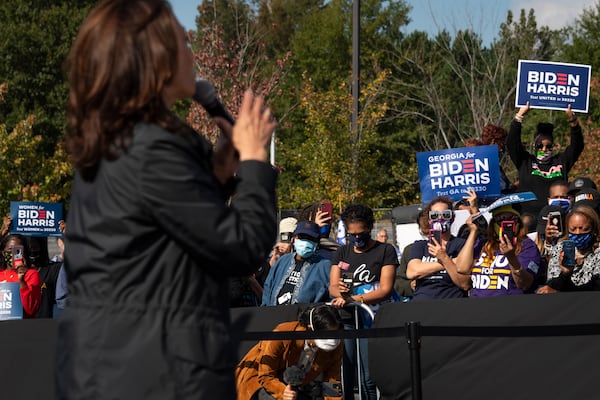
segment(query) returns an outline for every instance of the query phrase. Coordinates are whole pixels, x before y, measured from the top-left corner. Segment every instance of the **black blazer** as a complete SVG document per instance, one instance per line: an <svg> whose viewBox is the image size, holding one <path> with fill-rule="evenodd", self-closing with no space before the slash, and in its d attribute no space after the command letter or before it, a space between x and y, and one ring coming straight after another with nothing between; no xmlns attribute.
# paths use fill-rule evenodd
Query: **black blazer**
<svg viewBox="0 0 600 400"><path fill-rule="evenodd" d="M76 173L68 216L65 247L65 265L69 281L68 305L60 320L56 370L58 399L165 399L236 398L233 371L236 361L236 348L230 337L227 280L229 276L252 273L266 257L276 238L276 174L269 164L256 161L241 162L238 171L239 181L233 201L229 207L221 187L212 174L210 145L202 137L174 135L155 125L141 124L135 127L133 142L127 152L114 161L103 160L93 181L87 183Z"/></svg>

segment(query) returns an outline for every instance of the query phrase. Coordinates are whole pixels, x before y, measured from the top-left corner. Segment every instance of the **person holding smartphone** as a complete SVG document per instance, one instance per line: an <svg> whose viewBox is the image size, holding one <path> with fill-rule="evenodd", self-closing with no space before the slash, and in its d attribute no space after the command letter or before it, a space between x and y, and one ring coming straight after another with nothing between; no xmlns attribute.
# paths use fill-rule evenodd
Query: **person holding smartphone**
<svg viewBox="0 0 600 400"><path fill-rule="evenodd" d="M470 276L472 283L471 297L485 297L522 294L530 292L533 284L539 274L543 273L543 265L537 245L527 236L527 232L523 228L519 212L510 205L506 205L492 211L492 218L489 224L487 241L479 248L474 247L477 234L477 227L469 218L467 222L471 232L460 255L467 258L475 256L475 264L469 269L460 268L458 272Z"/></svg>
<svg viewBox="0 0 600 400"><path fill-rule="evenodd" d="M333 207L332 203L326 200L312 203L303 207L298 216L298 220L303 221L313 221L319 226L320 234L319 245L316 253L329 260L331 260L337 250L341 245L330 238L331 227L333 222Z"/></svg>
<svg viewBox="0 0 600 400"><path fill-rule="evenodd" d="M339 248L333 257L330 275L329 292L332 298L332 306L344 309L340 312L346 329L368 328L372 321L362 313L355 313L353 309L343 308L354 303L369 306L374 313L381 303L401 300L394 290L395 275L398 262L396 252L392 245L376 241L371 237L374 224L374 217L372 209L363 204L354 204L346 207L341 216L348 233L348 244ZM368 342L366 338L362 338L357 341L350 339L345 339L344 358L344 400L354 400L352 388L359 381L363 400L377 399L377 388L370 376L368 361ZM359 370L359 376L355 381L354 370ZM357 351L360 361L357 365Z"/></svg>
<svg viewBox="0 0 600 400"><path fill-rule="evenodd" d="M585 291L600 290L600 249L599 245L600 231L600 220L597 214L591 207L584 205L577 205L567 214L565 223L567 232L561 238L549 251L550 257L548 265L547 283L537 290L537 294L547 294L565 291ZM575 245L574 257L576 262L574 266L566 265L563 244L566 239L573 241Z"/></svg>
<svg viewBox="0 0 600 400"><path fill-rule="evenodd" d="M279 258L270 270L265 281L261 306L274 306L301 303L315 303L329 300L329 294L328 290L331 261L317 254L319 235L319 226L311 221L299 221L293 233L292 240L293 251Z"/></svg>
<svg viewBox="0 0 600 400"><path fill-rule="evenodd" d="M456 258L465 243L465 239L454 237L451 233L450 228L454 220L453 203L449 197L437 197L424 207L423 212L428 218L429 228L429 239L415 241L410 252L406 275L408 279L416 280L412 301L432 299L453 298L466 297L467 291L470 287L470 279L457 272ZM466 269L472 264L472 260L466 260Z"/></svg>
<svg viewBox="0 0 600 400"><path fill-rule="evenodd" d="M2 269L0 272L0 282L20 282L20 293L23 309L23 319L35 318L40 307L42 290L38 271L29 267L29 256L26 239L22 236L17 234L12 234L5 237L2 241L0 245L3 251L2 264Z"/></svg>

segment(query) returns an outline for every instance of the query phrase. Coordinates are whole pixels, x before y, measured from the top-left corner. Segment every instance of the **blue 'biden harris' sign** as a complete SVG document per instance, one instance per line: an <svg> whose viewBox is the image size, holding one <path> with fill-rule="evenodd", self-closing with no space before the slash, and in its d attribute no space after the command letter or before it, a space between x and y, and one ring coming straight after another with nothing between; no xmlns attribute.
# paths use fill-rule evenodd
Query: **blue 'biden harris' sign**
<svg viewBox="0 0 600 400"><path fill-rule="evenodd" d="M59 227L59 221L63 219L62 214L62 203L26 202L10 202L10 213L12 220L10 233L20 234L28 236L62 236Z"/></svg>
<svg viewBox="0 0 600 400"><path fill-rule="evenodd" d="M20 283L16 282L0 282L0 320L23 319L23 312L22 301L20 295Z"/></svg>
<svg viewBox="0 0 600 400"><path fill-rule="evenodd" d="M473 187L478 197L485 198L496 197L500 196L500 177L498 155L498 147L494 145L451 149L416 153L422 198L423 203L427 203L437 196L447 196L455 200L462 199L468 189Z"/></svg>
<svg viewBox="0 0 600 400"><path fill-rule="evenodd" d="M519 60L517 84L516 103L517 107L525 106L528 101L532 108L565 110L570 104L573 111L588 112L589 100L589 92L591 73L591 67L587 65Z"/></svg>

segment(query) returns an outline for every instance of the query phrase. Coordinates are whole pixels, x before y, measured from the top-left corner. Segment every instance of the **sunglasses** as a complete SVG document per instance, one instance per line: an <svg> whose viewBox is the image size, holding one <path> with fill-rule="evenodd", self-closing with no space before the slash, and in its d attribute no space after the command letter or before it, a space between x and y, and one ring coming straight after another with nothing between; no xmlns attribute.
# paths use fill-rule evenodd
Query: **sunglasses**
<svg viewBox="0 0 600 400"><path fill-rule="evenodd" d="M451 220L453 216L453 214L452 210L444 210L442 211L429 211L429 219L432 220L437 220L441 219L446 220Z"/></svg>
<svg viewBox="0 0 600 400"><path fill-rule="evenodd" d="M510 221L519 222L520 218L514 214L510 213L503 213L493 216L494 222L499 223L503 221Z"/></svg>
<svg viewBox="0 0 600 400"><path fill-rule="evenodd" d="M547 150L552 150L554 145L552 143L547 145L540 143L539 143L535 145L536 150L541 150L545 148Z"/></svg>

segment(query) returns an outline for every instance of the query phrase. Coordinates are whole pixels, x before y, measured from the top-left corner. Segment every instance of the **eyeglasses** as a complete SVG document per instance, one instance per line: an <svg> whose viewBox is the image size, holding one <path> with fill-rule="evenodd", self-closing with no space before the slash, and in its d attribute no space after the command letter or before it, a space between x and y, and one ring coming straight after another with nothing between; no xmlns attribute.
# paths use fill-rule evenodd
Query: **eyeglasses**
<svg viewBox="0 0 600 400"><path fill-rule="evenodd" d="M554 145L552 144L554 143L547 144L539 143L535 145L536 150L541 150L545 148L547 150L552 150Z"/></svg>
<svg viewBox="0 0 600 400"><path fill-rule="evenodd" d="M446 220L451 220L453 215L453 214L452 210L444 210L442 211L429 211L429 219L432 220L437 220L441 219Z"/></svg>
<svg viewBox="0 0 600 400"><path fill-rule="evenodd" d="M493 218L496 223L499 223L503 221L512 221L517 222L521 219L519 217L512 213L500 213L502 214L494 215Z"/></svg>

